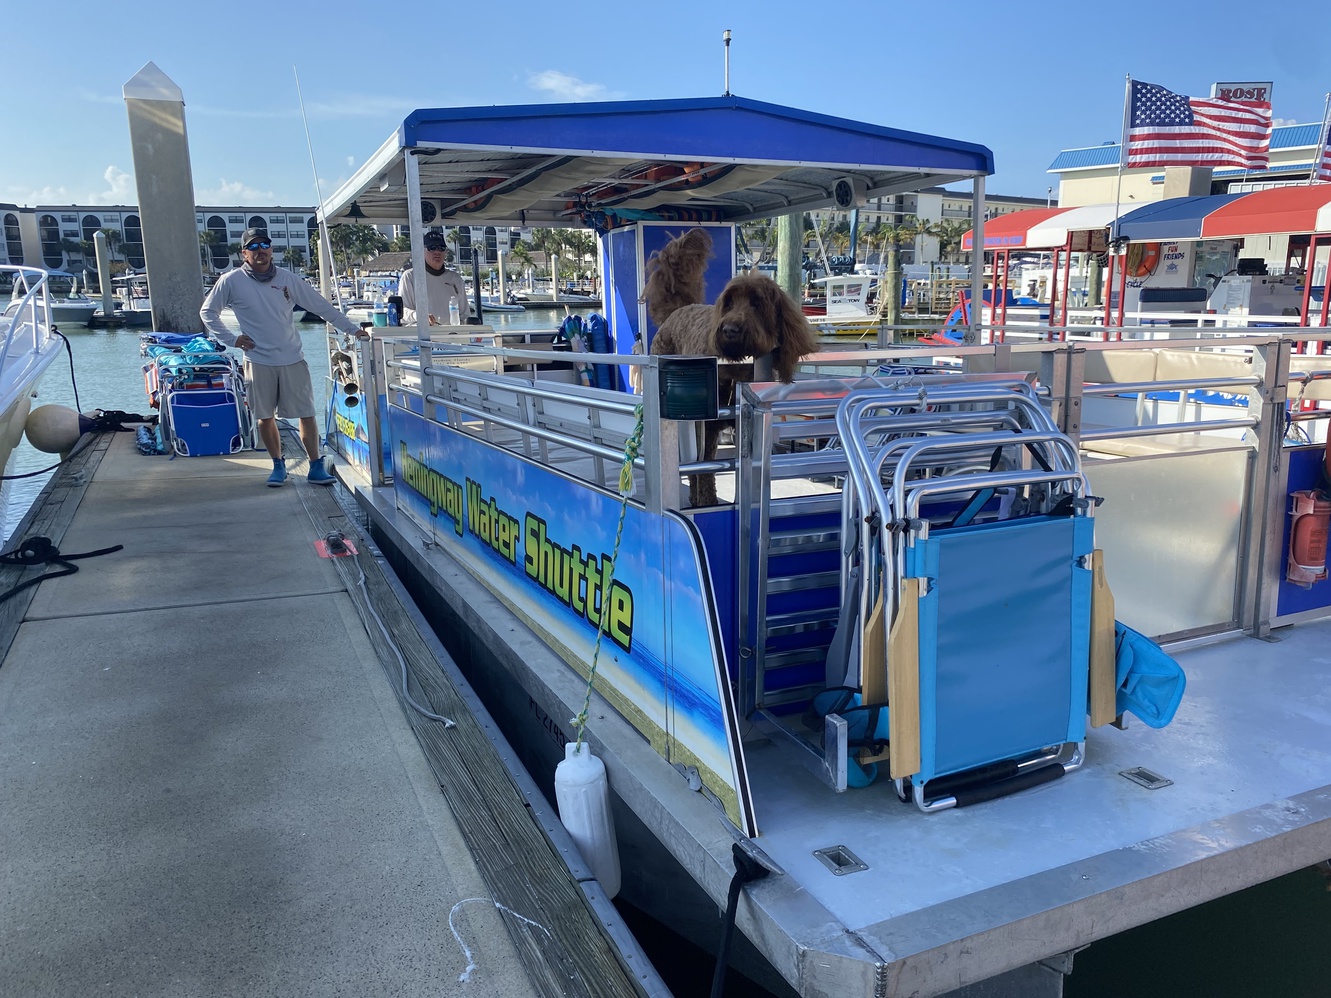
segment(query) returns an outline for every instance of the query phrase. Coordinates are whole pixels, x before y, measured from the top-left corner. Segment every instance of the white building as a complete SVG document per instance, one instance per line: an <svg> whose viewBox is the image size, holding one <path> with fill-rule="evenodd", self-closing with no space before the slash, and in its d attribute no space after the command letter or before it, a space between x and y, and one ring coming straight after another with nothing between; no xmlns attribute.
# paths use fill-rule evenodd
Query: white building
<svg viewBox="0 0 1331 998"><path fill-rule="evenodd" d="M29 208L0 203L0 217L4 238L0 245L0 263L19 264L71 271L96 270L92 239L98 230L109 230L119 235L115 255L137 273L145 268L140 217L136 206L44 205ZM295 249L306 262L310 261L310 244L317 243L315 214L313 207L286 207L200 206L195 210L198 232L212 234L206 257L202 238L200 264L218 272L239 265L239 241L245 228L256 226L266 227L274 243L274 259L280 263Z"/></svg>

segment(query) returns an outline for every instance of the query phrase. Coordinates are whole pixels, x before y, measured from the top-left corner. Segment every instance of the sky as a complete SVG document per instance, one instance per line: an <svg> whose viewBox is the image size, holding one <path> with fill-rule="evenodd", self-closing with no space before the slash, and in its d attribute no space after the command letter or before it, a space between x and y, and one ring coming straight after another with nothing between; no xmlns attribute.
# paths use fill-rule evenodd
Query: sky
<svg viewBox="0 0 1331 998"><path fill-rule="evenodd" d="M1316 2L1281 8L1223 0L1126 6L959 1L942 7L926 4L714 1L665 10L629 2L508 2L353 4L340 0L231 6L138 0L119 5L76 0L5 46L5 77L15 90L0 138L0 202L20 204L133 204L138 202L122 87L150 61L183 91L196 204L304 207L332 194L416 108L720 96L726 84L723 30L730 30L729 91L739 96L828 115L984 144L996 157L989 195L1044 197L1057 178L1046 172L1060 150L1119 140L1126 75L1194 96L1208 95L1212 82L1272 81L1276 124L1320 121L1331 82L1331 8Z"/></svg>

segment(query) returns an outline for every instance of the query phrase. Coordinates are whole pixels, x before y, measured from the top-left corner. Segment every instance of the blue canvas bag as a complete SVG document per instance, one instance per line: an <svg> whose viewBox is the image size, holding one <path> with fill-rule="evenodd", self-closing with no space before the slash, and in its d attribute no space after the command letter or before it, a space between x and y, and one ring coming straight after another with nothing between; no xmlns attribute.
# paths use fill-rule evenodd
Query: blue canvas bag
<svg viewBox="0 0 1331 998"><path fill-rule="evenodd" d="M1172 721L1183 696L1186 684L1186 677L1180 665L1153 641L1116 620L1115 625L1115 652L1117 691L1116 708L1119 714L1131 713L1153 728L1163 728Z"/></svg>
<svg viewBox="0 0 1331 998"><path fill-rule="evenodd" d="M847 722L847 787L865 787L877 779L877 763L861 764L855 759L859 749L867 748L876 753L886 748L889 737L889 715L887 704L863 705L859 692L849 687L834 687L821 691L815 695L806 713L805 724L821 727L822 720L827 714L836 713Z"/></svg>

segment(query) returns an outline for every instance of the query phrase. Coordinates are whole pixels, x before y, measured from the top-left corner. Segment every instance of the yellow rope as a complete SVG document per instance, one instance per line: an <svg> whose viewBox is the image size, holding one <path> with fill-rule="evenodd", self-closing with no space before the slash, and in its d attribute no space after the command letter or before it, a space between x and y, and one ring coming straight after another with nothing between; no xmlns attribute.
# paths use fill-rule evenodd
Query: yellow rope
<svg viewBox="0 0 1331 998"><path fill-rule="evenodd" d="M640 452L643 429L643 407L640 403L635 410L635 426L626 442L624 460L620 471L619 488L621 504L609 572L602 590L601 605L593 654L582 708L572 722L577 734L575 751L579 750L584 739L602 640L609 608L609 597L614 578L628 503L634 491L633 465Z"/></svg>

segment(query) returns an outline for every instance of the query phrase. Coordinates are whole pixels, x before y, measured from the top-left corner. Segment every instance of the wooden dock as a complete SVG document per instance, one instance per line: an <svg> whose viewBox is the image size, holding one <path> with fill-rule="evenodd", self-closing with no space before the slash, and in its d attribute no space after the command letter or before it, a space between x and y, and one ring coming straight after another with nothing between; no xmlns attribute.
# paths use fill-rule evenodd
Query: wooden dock
<svg viewBox="0 0 1331 998"><path fill-rule="evenodd" d="M24 589L0 604L0 840L5 843L0 909L0 994L249 995L669 995L425 622L330 490L307 485L304 462L291 461L288 485L267 489L267 455L180 459L139 455L131 433L86 437L16 532L8 549L40 536L70 555L123 544L122 550L75 561L80 571ZM0 566L0 593L55 569L52 565ZM356 557L323 558L315 543L337 530L360 550ZM410 698L452 727L405 706L403 672Z"/></svg>

